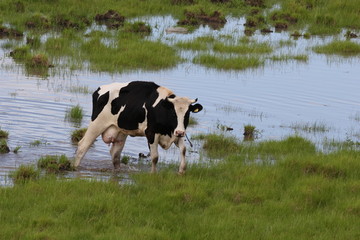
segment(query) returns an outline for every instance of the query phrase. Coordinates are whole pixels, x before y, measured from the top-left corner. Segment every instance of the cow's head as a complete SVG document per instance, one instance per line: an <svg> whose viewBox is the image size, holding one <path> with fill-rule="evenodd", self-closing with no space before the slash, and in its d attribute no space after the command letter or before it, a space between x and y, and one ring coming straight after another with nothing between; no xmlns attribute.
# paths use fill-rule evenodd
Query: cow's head
<svg viewBox="0 0 360 240"><path fill-rule="evenodd" d="M197 99L193 100L190 99L186 97L169 97L165 100L173 104L176 115L177 121L177 125L175 129L173 134L177 137L184 137L186 128L189 122L190 112L196 113L201 111L203 108L201 104L193 104L197 102Z"/></svg>

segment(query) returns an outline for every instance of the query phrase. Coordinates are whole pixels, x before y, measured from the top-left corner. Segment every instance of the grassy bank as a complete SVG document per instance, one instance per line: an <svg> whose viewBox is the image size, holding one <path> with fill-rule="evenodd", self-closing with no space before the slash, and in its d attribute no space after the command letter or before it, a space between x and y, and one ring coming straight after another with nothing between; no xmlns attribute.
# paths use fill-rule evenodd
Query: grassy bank
<svg viewBox="0 0 360 240"><path fill-rule="evenodd" d="M94 182L78 180L60 181L52 177L17 185L11 188L0 188L0 203L1 239L276 239L356 239L360 237L359 223L360 203L358 196L360 192L360 171L358 164L360 157L357 151L347 150L326 154L316 152L313 144L299 137L291 137L282 141L269 141L258 144L245 144L238 142L233 147L231 154L224 154L225 160L216 165L202 166L194 165L190 166L185 176L177 176L172 166L154 175L146 173L133 174L134 184L121 186L113 182ZM262 154L272 157L277 162L257 161Z"/></svg>

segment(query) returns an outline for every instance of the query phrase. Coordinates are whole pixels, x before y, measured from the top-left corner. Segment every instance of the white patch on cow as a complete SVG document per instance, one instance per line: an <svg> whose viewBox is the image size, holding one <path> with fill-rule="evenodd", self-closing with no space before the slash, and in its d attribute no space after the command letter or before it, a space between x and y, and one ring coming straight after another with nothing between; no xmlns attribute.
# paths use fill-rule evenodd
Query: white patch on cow
<svg viewBox="0 0 360 240"><path fill-rule="evenodd" d="M186 97L176 97L173 99L168 99L168 101L172 102L174 105L175 111L177 116L177 120L178 124L174 131L175 136L176 135L180 135L184 136L185 134L184 118L186 113L188 110L190 105L196 101L194 100L192 100Z"/></svg>
<svg viewBox="0 0 360 240"><path fill-rule="evenodd" d="M119 96L119 92L121 88L125 87L130 83L111 83L113 84L104 85L100 86L100 90L98 91L99 97L104 94L108 92L110 92L110 94L109 99L113 99Z"/></svg>
<svg viewBox="0 0 360 240"><path fill-rule="evenodd" d="M145 106L145 102L143 105L143 109L145 110L145 118L144 122L140 123L139 122L138 128L141 133L142 131L145 136L145 131L147 127L147 116L148 112Z"/></svg>
<svg viewBox="0 0 360 240"><path fill-rule="evenodd" d="M160 86L161 87L157 88L157 91L159 95L158 97L152 106L153 107L154 107L161 101L159 100L166 99L164 98L171 96L169 95L173 95L173 92L167 88Z"/></svg>

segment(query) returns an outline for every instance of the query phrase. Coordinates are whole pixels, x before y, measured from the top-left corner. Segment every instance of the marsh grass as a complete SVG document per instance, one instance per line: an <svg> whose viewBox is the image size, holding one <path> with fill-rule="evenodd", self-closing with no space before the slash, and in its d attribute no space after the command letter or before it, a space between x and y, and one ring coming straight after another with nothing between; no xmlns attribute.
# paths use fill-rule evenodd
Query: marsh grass
<svg viewBox="0 0 360 240"><path fill-rule="evenodd" d="M206 67L227 70L243 70L251 68L256 68L260 67L264 65L264 60L260 59L259 57L253 56L248 57L246 56L232 57L216 56L208 54L203 54L198 56L193 59L193 63L198 64L204 65Z"/></svg>
<svg viewBox="0 0 360 240"><path fill-rule="evenodd" d="M160 41L154 42L142 39L137 35L126 33L128 34L120 34L114 46L108 46L102 43L101 39L97 38L94 38L87 42L83 43L81 47L83 56L83 59L89 61L91 70L96 71L121 72L128 70L142 69L147 70L158 70L164 68L170 68L175 66L181 59L173 48L159 42Z"/></svg>
<svg viewBox="0 0 360 240"><path fill-rule="evenodd" d="M77 129L72 132L71 135L71 140L73 144L77 144L83 137L85 134L87 130L87 128L80 128L82 129Z"/></svg>
<svg viewBox="0 0 360 240"><path fill-rule="evenodd" d="M273 10L268 16L268 22L275 23L281 23L286 25L290 28L301 29L307 27L309 33L319 35L337 34L343 29L351 28L352 29L360 29L360 24L358 20L358 14L356 10L358 5L358 0L349 0L345 2L340 0L329 1L325 3L322 1L302 1L271 0L271 4L277 4L281 7Z"/></svg>
<svg viewBox="0 0 360 240"><path fill-rule="evenodd" d="M35 140L31 141L29 145L31 146L29 147L37 147L41 145L42 144L46 144L46 142L44 142L41 140Z"/></svg>
<svg viewBox="0 0 360 240"><path fill-rule="evenodd" d="M269 57L270 60L273 61L277 62L278 61L288 62L289 61L294 61L307 62L309 58L308 55L303 54L300 54L296 55L278 55Z"/></svg>
<svg viewBox="0 0 360 240"><path fill-rule="evenodd" d="M322 132L326 132L330 130L330 129L325 123L319 122L316 122L312 123L295 123L291 124L290 128L291 128L298 131L302 131L310 133Z"/></svg>
<svg viewBox="0 0 360 240"><path fill-rule="evenodd" d="M193 40L187 41L181 41L175 44L175 46L183 49L197 51L202 51L206 50L211 49L213 45L217 40L212 36L200 36L202 37L198 37Z"/></svg>
<svg viewBox="0 0 360 240"><path fill-rule="evenodd" d="M127 155L123 156L122 155L121 162L122 163L126 165L128 164L130 160L130 156L125 156Z"/></svg>
<svg viewBox="0 0 360 240"><path fill-rule="evenodd" d="M10 151L9 147L8 147L6 139L0 139L0 154L9 153Z"/></svg>
<svg viewBox="0 0 360 240"><path fill-rule="evenodd" d="M244 131L243 136L244 134L244 140L250 141L254 140L257 136L259 131L256 128L256 127L250 124L248 124L244 126Z"/></svg>
<svg viewBox="0 0 360 240"><path fill-rule="evenodd" d="M8 131L3 130L2 131L0 127L0 139L4 138L7 139L9 135Z"/></svg>
<svg viewBox="0 0 360 240"><path fill-rule="evenodd" d="M81 123L83 116L83 110L81 106L80 105L76 105L67 110L65 115L65 119L73 123L79 124L80 123Z"/></svg>
<svg viewBox="0 0 360 240"><path fill-rule="evenodd" d="M93 92L89 89L89 87L85 85L84 85L80 86L73 86L69 88L69 92L74 93L89 94Z"/></svg>
<svg viewBox="0 0 360 240"><path fill-rule="evenodd" d="M360 44L354 42L348 41L334 41L330 43L322 46L317 46L312 49L317 53L326 54L334 54L344 56L355 56L360 54Z"/></svg>
<svg viewBox="0 0 360 240"><path fill-rule="evenodd" d="M262 54L271 53L273 50L271 46L267 43L259 43L255 42L245 43L247 44L242 43L234 45L229 45L219 42L218 42L214 44L213 50L217 52L224 53L228 53L249 54Z"/></svg>
<svg viewBox="0 0 360 240"><path fill-rule="evenodd" d="M10 173L10 176L15 184L23 184L28 182L31 181L39 179L40 173L34 166L28 165L20 165L18 169Z"/></svg>
<svg viewBox="0 0 360 240"><path fill-rule="evenodd" d="M64 155L59 156L57 155L48 155L40 158L37 163L38 168L46 170L46 172L51 173L58 173L64 171L73 171L74 169L70 160Z"/></svg>
<svg viewBox="0 0 360 240"><path fill-rule="evenodd" d="M193 126L198 125L198 120L196 118L192 117L190 117L189 120L188 126Z"/></svg>
<svg viewBox="0 0 360 240"><path fill-rule="evenodd" d="M231 136L223 134L217 134L213 133L215 134L202 134L191 137L195 140L202 140L203 142L203 147L210 158L222 158L230 154L233 154L240 151L242 146L241 145L237 139L233 136Z"/></svg>
<svg viewBox="0 0 360 240"><path fill-rule="evenodd" d="M78 180L59 180L52 176L6 188L0 188L0 204L2 224L0 235L1 239L23 238L22 239L203 239L244 239L326 239L335 237L341 239L356 239L358 235L360 204L358 198L360 191L359 181L360 171L358 167L359 155L357 151L336 151L330 154L317 153L313 144L298 137L292 137L279 141L267 141L261 144L249 144L240 152L235 152L229 155L222 161L205 167L196 164L190 165L185 176L177 176L172 167L163 169L156 174L140 173L130 175L136 184L118 186L115 182ZM248 155L257 156L258 152L283 157L272 164L250 164L245 161Z"/></svg>

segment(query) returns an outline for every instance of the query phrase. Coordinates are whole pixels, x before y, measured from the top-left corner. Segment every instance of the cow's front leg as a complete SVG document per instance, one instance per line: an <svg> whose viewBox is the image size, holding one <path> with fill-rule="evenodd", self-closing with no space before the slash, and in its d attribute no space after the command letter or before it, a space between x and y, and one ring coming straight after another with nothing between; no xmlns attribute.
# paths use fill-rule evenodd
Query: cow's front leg
<svg viewBox="0 0 360 240"><path fill-rule="evenodd" d="M102 124L97 120L93 121L95 122L91 122L83 138L79 141L77 150L76 151L75 161L74 166L77 167L79 166L82 159L88 150L95 140L108 126Z"/></svg>
<svg viewBox="0 0 360 240"><path fill-rule="evenodd" d="M110 148L110 153L112 157L112 161L115 169L119 168L120 166L120 156L122 151L124 147L127 136L127 135L120 133L119 133L112 145L111 150Z"/></svg>
<svg viewBox="0 0 360 240"><path fill-rule="evenodd" d="M156 173L156 165L158 161L159 154L158 153L158 144L159 136L157 135L155 135L155 138L153 143L149 144L150 151L150 155L152 163L152 168L151 172L154 173Z"/></svg>
<svg viewBox="0 0 360 240"><path fill-rule="evenodd" d="M186 148L185 143L183 137L180 138L179 137L177 141L175 141L175 145L179 148L180 152L180 160L181 160L179 168L179 174L185 174L186 168L186 161L185 157L186 153Z"/></svg>

